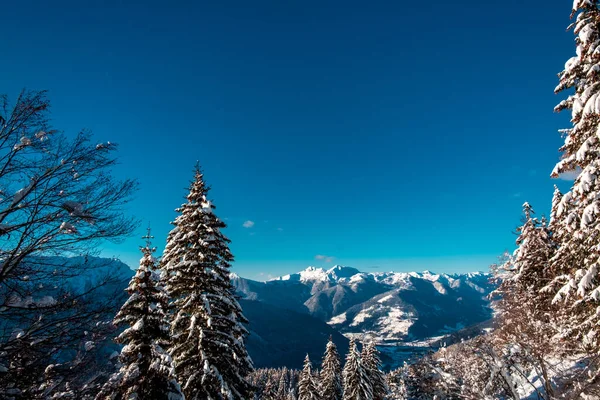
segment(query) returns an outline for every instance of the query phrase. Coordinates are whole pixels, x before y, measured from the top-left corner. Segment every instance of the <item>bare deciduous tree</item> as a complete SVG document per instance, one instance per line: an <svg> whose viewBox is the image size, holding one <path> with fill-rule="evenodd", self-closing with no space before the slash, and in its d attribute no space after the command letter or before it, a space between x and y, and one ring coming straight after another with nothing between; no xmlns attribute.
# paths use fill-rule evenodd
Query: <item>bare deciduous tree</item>
<svg viewBox="0 0 600 400"><path fill-rule="evenodd" d="M115 162L114 153L117 145L110 143L93 143L90 133L85 131L70 139L49 125L49 102L44 91L32 92L23 91L11 108L6 96L0 97L0 391L33 398L32 385L39 381L48 364L81 359L76 348L87 347L96 330L107 326L96 322L112 305L90 301L94 292L109 285L116 278L107 272L82 290L74 290L68 281L85 273L86 269L99 267L98 262L87 262L88 256L72 259L64 257L93 254L103 240L118 241L134 229L137 222L123 214L122 207L131 197L137 185L133 180L117 181L109 172Z"/></svg>

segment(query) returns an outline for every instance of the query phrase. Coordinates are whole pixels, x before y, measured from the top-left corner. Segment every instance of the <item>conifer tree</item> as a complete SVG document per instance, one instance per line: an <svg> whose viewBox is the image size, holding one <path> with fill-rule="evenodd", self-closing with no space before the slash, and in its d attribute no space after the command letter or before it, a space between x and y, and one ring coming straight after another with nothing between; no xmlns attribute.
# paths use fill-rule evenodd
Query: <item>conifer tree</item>
<svg viewBox="0 0 600 400"><path fill-rule="evenodd" d="M176 210L180 213L174 223L175 227L169 234L161 265L166 290L171 299L173 318L171 325L171 335L172 345L170 350L183 391L188 400L205 399L222 400L252 399L253 386L245 379L253 368L245 347L244 340L248 333L241 323L247 322L236 298L229 276L229 270L233 257L228 246L229 240L220 231L227 226L213 212L215 206L206 198L209 190L205 183L202 172L196 167L195 174L186 203Z"/></svg>
<svg viewBox="0 0 600 400"><path fill-rule="evenodd" d="M304 365L303 369L300 374L298 385L298 400L316 400L320 399L319 395L318 386L317 382L315 382L315 377L312 370L312 366L308 354L307 354L304 361Z"/></svg>
<svg viewBox="0 0 600 400"><path fill-rule="evenodd" d="M154 273L156 261L153 255L156 249L151 246L150 230L148 230L146 246L141 248L143 255L138 268L127 289L130 296L115 317L114 325L129 325L115 340L124 345L120 355L121 369L111 377L98 395L97 399L125 400L135 398L139 399L174 400L184 398L179 385L176 380L171 358L162 347L168 340L168 324L165 323L168 300L166 296L157 285Z"/></svg>
<svg viewBox="0 0 600 400"><path fill-rule="evenodd" d="M343 371L344 391L343 400L373 400L373 390L366 371L362 362L360 354L357 348L356 341L352 337Z"/></svg>
<svg viewBox="0 0 600 400"><path fill-rule="evenodd" d="M297 400L297 398L293 389L290 389L288 392L286 399L287 400Z"/></svg>
<svg viewBox="0 0 600 400"><path fill-rule="evenodd" d="M596 325L600 315L596 311L600 297L600 229L600 181L597 177L600 173L600 141L597 136L600 120L600 69L598 65L600 50L600 14L597 1L585 0L574 0L571 17L576 16L576 20L571 26L576 36L576 55L568 60L559 76L560 81L555 92L571 89L575 92L556 106L555 111L571 110L572 127L563 131L565 141L561 149L564 155L551 174L555 177L565 173L574 173L576 177L573 187L561 199L553 223L558 229L557 236L560 240L560 248L553 261L552 269L556 275L554 283L560 285L553 302L566 304L565 311L570 317L570 322L565 327L576 339L585 340L596 347L600 345Z"/></svg>
<svg viewBox="0 0 600 400"><path fill-rule="evenodd" d="M322 400L341 400L343 396L343 392L341 372L341 365L339 355L336 346L333 342L332 338L330 335L326 348L322 364L322 368L320 374L320 390Z"/></svg>
<svg viewBox="0 0 600 400"><path fill-rule="evenodd" d="M519 236L516 241L517 247L511 259L511 269L512 275L507 277L500 286L499 291L503 291L505 296L514 298L516 304L527 307L533 311L538 307L545 307L538 301L540 296L539 291L549 283L549 263L554 254L555 246L545 219L539 220L533 216L535 212L528 202L523 203L524 223L518 230Z"/></svg>
<svg viewBox="0 0 600 400"><path fill-rule="evenodd" d="M363 364L372 387L373 397L374 400L383 400L387 398L389 391L385 375L381 370L381 361L379 356L379 352L373 342L370 342L364 346L361 355Z"/></svg>
<svg viewBox="0 0 600 400"><path fill-rule="evenodd" d="M287 390L288 389L287 376L288 373L287 368L284 368L281 373L281 374L277 388L277 392L276 397L277 400L286 400Z"/></svg>
<svg viewBox="0 0 600 400"><path fill-rule="evenodd" d="M524 222L518 229L517 248L505 264L494 275L501 282L495 293L502 295L497 302L498 318L501 322L492 338L500 347L517 345L520 350L513 358L519 357L524 364L535 366L536 370L541 371L542 380L546 393L552 393L552 386L548 374L549 363L546 357L554 336L556 328L551 319L551 300L544 289L551 279L550 262L555 251L555 244L545 219L539 220L533 216L535 212L529 203L523 204Z"/></svg>
<svg viewBox="0 0 600 400"><path fill-rule="evenodd" d="M265 386L264 386L261 398L263 400L276 400L277 398L277 393L274 386L272 377L268 375L267 380Z"/></svg>

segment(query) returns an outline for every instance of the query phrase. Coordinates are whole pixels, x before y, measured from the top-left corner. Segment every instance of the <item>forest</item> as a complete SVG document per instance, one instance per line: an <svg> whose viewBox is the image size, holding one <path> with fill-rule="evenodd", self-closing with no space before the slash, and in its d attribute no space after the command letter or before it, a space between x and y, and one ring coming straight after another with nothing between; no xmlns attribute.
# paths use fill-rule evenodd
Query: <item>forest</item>
<svg viewBox="0 0 600 400"><path fill-rule="evenodd" d="M489 269L495 289L489 297L495 311L491 327L484 333L412 359L399 368L384 373L377 342L352 337L344 360L332 340L323 342L323 359L311 360L307 354L302 371L285 368L256 369L246 349L247 323L230 275L234 260L229 240L222 231L227 225L217 215L201 165L195 165L185 202L178 208L162 254L157 254L150 227L140 243L140 261L125 293L110 293L110 285L123 277L103 273L94 281L71 287L72 280L102 266L90 261L106 241L118 242L134 231L140 221L123 211L139 186L135 179L118 180L113 173L118 145L110 142L97 142L88 130L70 138L50 124L50 102L45 91L23 91L14 102L4 95L0 115L0 360L0 399L22 399L293 400L508 399L600 399L600 6L593 0L574 0L569 29L575 34L575 51L559 74L555 92L564 95L555 112L570 112L571 125L561 131L565 142L551 176L575 175L570 191L547 193L552 205L550 216L538 216L529 202L523 204L522 224L517 228L516 251L505 254Z"/></svg>

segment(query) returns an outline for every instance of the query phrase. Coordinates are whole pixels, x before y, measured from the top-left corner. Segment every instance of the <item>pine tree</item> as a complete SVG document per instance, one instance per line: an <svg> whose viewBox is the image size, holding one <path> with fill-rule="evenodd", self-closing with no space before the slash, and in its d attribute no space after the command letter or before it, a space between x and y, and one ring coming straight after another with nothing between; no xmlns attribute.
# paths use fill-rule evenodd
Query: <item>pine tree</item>
<svg viewBox="0 0 600 400"><path fill-rule="evenodd" d="M506 296L516 297L516 303L532 310L545 305L539 303L539 291L549 283L549 263L555 251L555 245L553 241L545 219L539 220L533 216L535 211L527 201L523 206L524 223L518 230L519 236L516 242L517 248L511 258L513 274L501 284L500 291L504 291Z"/></svg>
<svg viewBox="0 0 600 400"><path fill-rule="evenodd" d="M379 356L379 352L373 342L370 342L363 346L363 350L361 356L363 364L372 387L373 395L373 400L385 400L389 394L389 391L385 375L381 370L381 361Z"/></svg>
<svg viewBox="0 0 600 400"><path fill-rule="evenodd" d="M308 354L307 354L305 358L304 365L303 369L300 374L300 378L298 384L298 400L318 400L319 398L318 386L316 382L313 374L312 367Z"/></svg>
<svg viewBox="0 0 600 400"><path fill-rule="evenodd" d="M523 206L524 224L516 230L519 234L516 242L518 247L501 269L502 276L496 272L496 278L501 282L496 292L501 295L497 303L499 324L494 336L496 344L502 347L518 346L520 352L514 352L514 359L519 358L524 364L535 365L536 370L541 371L546 393L552 393L552 386L548 376L549 364L546 357L555 333L555 327L551 320L551 299L544 289L552 278L549 266L555 250L555 244L545 219L539 220L533 216L535 210L526 202Z"/></svg>
<svg viewBox="0 0 600 400"><path fill-rule="evenodd" d="M264 386L261 398L263 400L276 400L277 398L277 393L274 386L273 381L273 377L268 375L267 380L265 386Z"/></svg>
<svg viewBox="0 0 600 400"><path fill-rule="evenodd" d="M600 12L597 1L585 0L574 0L571 17L576 16L576 21L571 26L576 36L576 55L567 61L565 68L559 75L560 81L555 93L574 88L574 93L556 107L555 111L571 110L572 127L564 130L565 142L561 149L563 156L552 171L552 176L556 177L564 173L573 173L577 175L573 187L562 197L553 223L557 228L557 236L560 240L560 248L554 259L552 268L556 275L555 283L559 283L560 287L554 298L555 303L568 303L564 313L570 315L570 334L595 346L600 346L596 326L599 315L596 311L600 297L600 266L598 262L600 255L600 182L597 178L600 172L600 142L597 136L600 120L600 70L598 66L600 50Z"/></svg>
<svg viewBox="0 0 600 400"><path fill-rule="evenodd" d="M201 170L196 166L195 174L186 203L176 210L180 213L174 223L175 227L169 234L161 265L166 290L172 301L173 319L171 325L172 344L170 351L175 363L175 368L187 400L206 399L218 400L223 399L232 400L252 398L253 387L246 379L253 367L245 347L244 340L248 333L241 323L247 322L236 298L229 276L229 270L233 257L228 246L229 240L220 231L227 226L213 212L215 207L207 198L209 189L205 184Z"/></svg>
<svg viewBox="0 0 600 400"><path fill-rule="evenodd" d="M109 399L113 400L137 398L142 399L170 400L183 399L180 387L176 380L171 358L162 347L168 339L168 326L165 322L168 300L166 296L157 285L154 273L156 261L153 255L156 249L151 246L151 237L148 229L146 246L141 249L143 256L135 276L131 280L127 290L130 296L117 314L114 320L114 325L129 325L115 340L124 345L120 355L121 369L113 375L98 395L96 399Z"/></svg>
<svg viewBox="0 0 600 400"><path fill-rule="evenodd" d="M341 373L341 365L339 355L336 346L333 342L331 335L327 344L325 353L322 364L322 368L320 374L320 381L321 385L320 388L321 398L324 400L341 400L343 396L343 391Z"/></svg>
<svg viewBox="0 0 600 400"><path fill-rule="evenodd" d="M288 389L287 376L288 373L287 368L283 368L281 372L281 374L277 388L277 392L276 397L277 400L285 400L286 398L287 393Z"/></svg>
<svg viewBox="0 0 600 400"><path fill-rule="evenodd" d="M343 371L344 391L343 400L373 400L373 390L363 364L354 338L352 338L350 344Z"/></svg>

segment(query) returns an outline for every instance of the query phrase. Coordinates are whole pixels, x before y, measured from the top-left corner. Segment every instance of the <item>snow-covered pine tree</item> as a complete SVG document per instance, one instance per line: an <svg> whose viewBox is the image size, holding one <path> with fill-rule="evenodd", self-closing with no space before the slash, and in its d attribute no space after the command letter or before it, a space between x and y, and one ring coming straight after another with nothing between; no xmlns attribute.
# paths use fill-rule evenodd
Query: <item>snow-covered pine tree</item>
<svg viewBox="0 0 600 400"><path fill-rule="evenodd" d="M509 274L505 276L498 290L502 293L504 299L514 300L515 304L533 311L539 308L546 308L546 304L540 301L540 295L539 291L549 283L550 278L549 263L554 254L555 245L545 219L540 220L534 217L534 211L530 204L526 202L523 206L524 224L516 230L519 234L516 243L518 247L513 254L509 262L511 264Z"/></svg>
<svg viewBox="0 0 600 400"><path fill-rule="evenodd" d="M287 396L286 395L286 400L297 400L297 398L295 394L294 390L289 390Z"/></svg>
<svg viewBox="0 0 600 400"><path fill-rule="evenodd" d="M373 392L371 383L363 364L354 338L351 338L350 344L344 367L343 374L344 393L343 400L373 400Z"/></svg>
<svg viewBox="0 0 600 400"><path fill-rule="evenodd" d="M381 362L378 350L373 342L370 342L363 346L361 354L362 361L366 372L372 387L373 397L374 400L385 400L389 394L389 389L387 384L385 375L381 370Z"/></svg>
<svg viewBox="0 0 600 400"><path fill-rule="evenodd" d="M557 214L561 206L561 202L563 197L563 195L559 188L555 184L554 191L552 201L550 216L550 220L548 226L551 232L553 232L553 238L557 241L557 231L560 230L557 225L560 220L557 216Z"/></svg>
<svg viewBox="0 0 600 400"><path fill-rule="evenodd" d="M262 393L261 400L276 400L277 398L277 393L273 383L273 378L272 376L268 376L264 387Z"/></svg>
<svg viewBox="0 0 600 400"><path fill-rule="evenodd" d="M318 385L315 379L312 369L312 365L310 360L308 354L307 354L304 361L304 365L303 369L300 373L300 377L298 383L298 400L320 400Z"/></svg>
<svg viewBox="0 0 600 400"><path fill-rule="evenodd" d="M550 318L553 313L551 309L551 302L547 292L542 290L549 283L551 276L549 265L555 251L555 245L545 219L539 220L533 216L534 210L528 202L523 205L524 220L523 225L516 230L519 234L516 242L518 247L502 268L495 272L495 277L501 283L495 293L502 295L497 302L499 325L491 340L501 348L513 347L519 350L511 351L515 362L532 367L541 372L542 382L545 386L546 393L552 393L552 385L549 380L547 356L552 345L555 327Z"/></svg>
<svg viewBox="0 0 600 400"><path fill-rule="evenodd" d="M571 110L572 127L564 130L565 141L561 149L563 156L552 172L553 178L565 173L577 174L573 187L562 198L555 215L558 220L553 222L558 227L557 237L561 239L560 248L553 262L553 269L557 275L555 283L561 283L554 299L555 303L566 302L572 306L567 312L573 317L570 323L573 329L571 333L577 338L582 339L595 346L599 346L597 324L599 315L596 310L600 299L600 263L600 179L600 141L597 135L600 122L600 15L597 1L587 0L574 0L571 17L576 16L576 20L571 26L576 36L576 55L567 61L564 69L559 75L560 81L554 92L574 89L574 93L556 107L555 111Z"/></svg>
<svg viewBox="0 0 600 400"><path fill-rule="evenodd" d="M341 365L339 355L336 346L333 342L331 335L327 344L326 349L322 363L320 374L320 388L321 398L324 400L341 400L343 396Z"/></svg>
<svg viewBox="0 0 600 400"><path fill-rule="evenodd" d="M241 323L247 322L235 296L229 275L230 263L234 260L228 246L229 240L220 231L227 226L213 212L215 206L206 198L209 190L204 181L203 175L197 165L186 203L176 210L180 213L174 223L175 227L169 234L161 265L166 292L170 296L173 315L171 326L171 354L175 363L175 368L184 393L188 400L204 399L221 400L252 399L253 386L245 379L253 368L245 347L244 340L248 333Z"/></svg>
<svg viewBox="0 0 600 400"><path fill-rule="evenodd" d="M124 345L120 355L121 368L106 383L96 398L115 400L136 398L141 399L171 400L184 399L180 387L175 378L175 373L171 358L163 348L168 339L168 324L166 324L166 312L169 298L157 287L157 282L153 273L157 263L153 255L156 249L151 246L150 230L147 231L145 247L140 248L143 255L138 268L127 289L130 296L115 317L114 325L129 325L114 341Z"/></svg>
<svg viewBox="0 0 600 400"><path fill-rule="evenodd" d="M279 400L286 400L287 390L288 392L288 386L287 377L288 373L287 368L283 368L281 372L281 374L277 387L276 399Z"/></svg>

